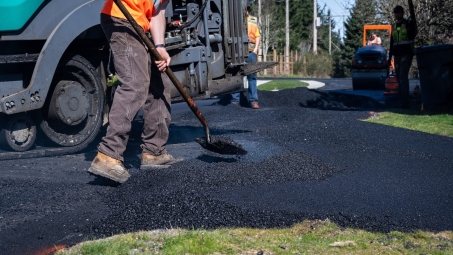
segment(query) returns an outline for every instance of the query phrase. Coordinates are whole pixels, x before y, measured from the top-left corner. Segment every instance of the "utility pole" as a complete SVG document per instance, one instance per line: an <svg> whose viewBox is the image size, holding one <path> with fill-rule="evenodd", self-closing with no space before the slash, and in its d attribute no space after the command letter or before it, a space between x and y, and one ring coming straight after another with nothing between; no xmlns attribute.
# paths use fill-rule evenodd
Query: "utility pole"
<svg viewBox="0 0 453 255"><path fill-rule="evenodd" d="M344 20L344 15L330 15L328 16L329 22L329 53L331 56L332 50L331 51L332 42L331 28L332 22L332 17L343 17ZM341 33L340 36L341 38Z"/></svg>
<svg viewBox="0 0 453 255"><path fill-rule="evenodd" d="M289 74L289 47L290 43L289 38L289 0L287 0L285 1L286 7L286 23L285 28L286 36L285 55L285 74Z"/></svg>
<svg viewBox="0 0 453 255"><path fill-rule="evenodd" d="M331 40L332 42L331 37L331 22L332 24L331 20L331 16L329 16L329 53L331 56Z"/></svg>
<svg viewBox="0 0 453 255"><path fill-rule="evenodd" d="M318 1L314 0L313 17L313 50L314 54L317 54L317 28L316 24L317 20L317 2Z"/></svg>
<svg viewBox="0 0 453 255"><path fill-rule="evenodd" d="M260 30L261 31L262 31L261 22L261 0L258 0L258 26ZM261 43L260 41L258 52L258 62L261 62L262 60L262 49L263 45L262 41L262 37L260 37Z"/></svg>

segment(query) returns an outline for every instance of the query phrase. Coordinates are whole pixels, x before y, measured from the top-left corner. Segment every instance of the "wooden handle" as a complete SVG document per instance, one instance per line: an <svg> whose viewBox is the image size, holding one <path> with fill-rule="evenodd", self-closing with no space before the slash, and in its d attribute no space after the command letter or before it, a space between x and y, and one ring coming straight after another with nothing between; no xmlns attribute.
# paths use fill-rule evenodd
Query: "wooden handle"
<svg viewBox="0 0 453 255"><path fill-rule="evenodd" d="M412 0L408 0L408 4L411 18L413 20L415 27L416 32L417 30L417 24L416 20L415 11L414 7L413 2Z"/></svg>

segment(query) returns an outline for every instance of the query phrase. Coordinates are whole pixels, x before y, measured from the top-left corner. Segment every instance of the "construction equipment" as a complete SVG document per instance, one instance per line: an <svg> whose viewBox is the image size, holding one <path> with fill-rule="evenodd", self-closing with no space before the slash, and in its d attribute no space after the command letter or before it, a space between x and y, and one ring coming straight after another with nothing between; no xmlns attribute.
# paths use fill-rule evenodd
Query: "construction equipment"
<svg viewBox="0 0 453 255"><path fill-rule="evenodd" d="M363 32L363 47L357 50L352 60L351 69L353 90L385 90L383 79L389 75L389 64L387 60L387 51L380 45L367 45L367 30L386 30L391 36L391 25L365 25Z"/></svg>
<svg viewBox="0 0 453 255"><path fill-rule="evenodd" d="M392 26L390 25L364 25L363 32L363 46L366 46L367 44L367 32L373 30L384 30L388 31L389 37L391 34Z"/></svg>
<svg viewBox="0 0 453 255"><path fill-rule="evenodd" d="M0 2L0 16L9 22L0 22L0 116L2 149L6 149L11 152L0 151L0 159L23 157L34 157L73 153L84 148L95 139L108 114L110 97L107 78L114 74L108 43L100 26L99 15L105 0L10 0ZM246 29L245 2L238 0L172 0L165 12L167 24L165 43L167 50L172 58L171 67L184 89L191 98L200 99L243 90L243 83L246 72L246 61L248 54L248 40ZM179 91L173 87L171 92L172 102L184 100ZM52 143L34 144L39 132ZM250 66L248 70L257 70ZM20 153L13 151L27 151Z"/></svg>

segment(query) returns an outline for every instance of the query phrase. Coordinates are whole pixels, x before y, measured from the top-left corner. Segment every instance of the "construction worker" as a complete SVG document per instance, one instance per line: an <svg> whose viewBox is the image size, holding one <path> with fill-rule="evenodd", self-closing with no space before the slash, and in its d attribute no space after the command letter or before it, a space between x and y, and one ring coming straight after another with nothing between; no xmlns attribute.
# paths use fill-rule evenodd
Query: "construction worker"
<svg viewBox="0 0 453 255"><path fill-rule="evenodd" d="M382 43L381 39L374 33L373 33L368 41L367 45L381 45Z"/></svg>
<svg viewBox="0 0 453 255"><path fill-rule="evenodd" d="M394 58L395 74L398 82L400 105L403 109L409 107L410 102L409 85L408 75L414 54L414 39L417 32L415 22L411 19L404 19L404 8L401 6L396 6L393 11L396 22L393 26L390 44L389 57L390 62L393 56Z"/></svg>
<svg viewBox="0 0 453 255"><path fill-rule="evenodd" d="M370 40L368 45L381 45L382 43L380 36L379 38L374 32L371 37L371 40Z"/></svg>
<svg viewBox="0 0 453 255"><path fill-rule="evenodd" d="M88 170L89 173L121 183L125 182L130 176L123 163L124 161L123 154L126 148L131 128L131 123L139 109L143 107L144 128L142 134L142 143L141 168L152 167L166 167L178 160L166 152L165 146L169 136L170 112L170 80L164 73L171 60L164 44L164 35L166 27L165 10L168 1L130 0L121 0L132 16L145 32L150 31L157 50L163 58L163 61L154 61L145 45L113 0L106 0L101 11L101 25L110 44L117 77L120 83L115 93L113 103L109 115L109 124L106 134L98 146L98 153Z"/></svg>
<svg viewBox="0 0 453 255"><path fill-rule="evenodd" d="M251 8L250 2L251 1L247 0L247 16L248 26L249 48L249 54L246 62L249 63L257 62L257 58L260 42L260 31L259 31L257 18L249 15ZM252 109L259 109L257 89L257 75L258 74L255 73L247 75L248 85L248 98L250 105ZM239 104L240 97L240 93L232 94L232 98L231 103L235 104Z"/></svg>

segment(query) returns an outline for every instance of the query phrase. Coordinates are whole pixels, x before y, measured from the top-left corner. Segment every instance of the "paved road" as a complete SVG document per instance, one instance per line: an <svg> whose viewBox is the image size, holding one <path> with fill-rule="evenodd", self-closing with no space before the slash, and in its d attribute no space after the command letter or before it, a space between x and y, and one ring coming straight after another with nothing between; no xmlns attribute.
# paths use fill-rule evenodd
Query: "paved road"
<svg viewBox="0 0 453 255"><path fill-rule="evenodd" d="M203 135L201 126L184 104L173 105L171 133L168 149L173 155L184 157L184 161L165 170L139 171L139 133L141 121L135 121L133 134L127 150L125 163L133 177L121 186L90 176L85 172L96 153L94 145L80 154L47 158L0 161L0 250L6 254L33 254L58 244L70 245L91 237L107 236L115 233L172 227L205 228L245 226L266 228L288 226L306 219L329 219L343 226L351 226L376 231L427 229L434 231L453 230L453 157L453 138L445 137L367 123L360 120L368 116L369 112L381 109L381 104L369 98L328 92L344 85L348 80L325 80L326 86L321 90L299 89L259 93L261 109L257 110L228 104L226 100L206 100L199 103L214 135L225 134L242 144L249 154L243 156L224 156L205 151L192 140Z"/></svg>

